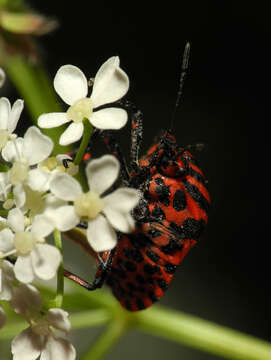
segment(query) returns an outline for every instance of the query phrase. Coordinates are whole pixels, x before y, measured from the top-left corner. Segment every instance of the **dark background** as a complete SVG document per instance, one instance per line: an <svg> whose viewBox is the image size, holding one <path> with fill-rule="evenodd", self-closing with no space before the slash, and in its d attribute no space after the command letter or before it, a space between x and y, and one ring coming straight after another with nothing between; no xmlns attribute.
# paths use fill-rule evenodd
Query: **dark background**
<svg viewBox="0 0 271 360"><path fill-rule="evenodd" d="M269 244L270 240L269 199L270 177L268 173L269 161L269 133L265 100L269 91L266 81L269 67L270 29L266 10L255 4L237 2L233 5L227 1L196 1L172 3L126 2L125 6L117 2L73 2L39 1L31 1L36 9L47 15L57 17L61 27L53 33L42 38L43 55L52 77L60 66L69 63L80 67L88 77L94 76L100 65L110 56L119 54L122 68L129 74L131 83L128 97L144 112L144 152L160 128L166 128L169 124L176 97L182 52L186 41L190 41L192 46L190 66L181 105L175 118L175 134L180 144L205 143L205 149L197 156L208 179L212 203L209 224L200 242L183 262L171 287L160 303L165 305L265 339L270 341L270 295ZM175 344L132 332L123 339L104 359L128 358L132 360L139 358L167 359L206 360L219 358L198 351L185 348ZM129 126L119 132L120 141L126 152L129 146ZM81 348L86 348L93 335L90 329Z"/></svg>

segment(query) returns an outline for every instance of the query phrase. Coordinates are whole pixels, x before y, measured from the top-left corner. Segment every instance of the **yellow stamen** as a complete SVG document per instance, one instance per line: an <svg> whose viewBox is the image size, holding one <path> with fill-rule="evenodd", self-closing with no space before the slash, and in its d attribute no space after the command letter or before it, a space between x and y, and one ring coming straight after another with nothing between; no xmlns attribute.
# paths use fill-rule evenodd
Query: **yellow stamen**
<svg viewBox="0 0 271 360"><path fill-rule="evenodd" d="M75 210L79 217L86 217L89 219L93 219L97 217L98 215L102 210L104 206L104 201L97 193L90 191L88 193L82 194L77 197L74 203Z"/></svg>
<svg viewBox="0 0 271 360"><path fill-rule="evenodd" d="M78 100L71 106L69 108L67 111L67 119L76 123L82 122L84 118L90 119L89 118L93 111L93 104L90 98L83 98Z"/></svg>

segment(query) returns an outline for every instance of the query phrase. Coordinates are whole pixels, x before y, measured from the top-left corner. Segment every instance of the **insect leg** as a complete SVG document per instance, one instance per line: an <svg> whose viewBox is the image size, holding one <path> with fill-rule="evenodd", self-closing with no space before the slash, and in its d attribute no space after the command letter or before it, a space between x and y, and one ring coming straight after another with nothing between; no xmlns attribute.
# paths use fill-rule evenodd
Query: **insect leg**
<svg viewBox="0 0 271 360"><path fill-rule="evenodd" d="M123 101L120 101L119 104L128 112L129 116L131 119L131 148L130 153L131 167L136 170L137 169L139 164L138 165L139 152L142 141L143 135L143 115L141 111L131 102L127 100Z"/></svg>
<svg viewBox="0 0 271 360"><path fill-rule="evenodd" d="M110 153L116 157L120 163L121 169L121 173L123 181L128 184L130 179L130 178L126 162L120 147L112 132L110 131L102 131L100 134L104 141Z"/></svg>
<svg viewBox="0 0 271 360"><path fill-rule="evenodd" d="M88 282L84 280L80 277L65 269L64 270L64 276L69 279L73 281L86 289L90 291L92 291L102 287L103 283L104 283L105 277L95 277L94 281L91 283Z"/></svg>
<svg viewBox="0 0 271 360"><path fill-rule="evenodd" d="M64 270L64 276L69 279L73 281L86 289L90 291L92 291L102 287L106 279L107 275L110 270L112 261L112 257L111 252L108 252L108 253L107 257L105 261L101 261L99 265L93 282L91 284L80 277L65 269Z"/></svg>
<svg viewBox="0 0 271 360"><path fill-rule="evenodd" d="M138 160L140 147L142 142L143 134L143 115L141 111L137 109L133 106L132 109L133 112L131 116L131 154L130 152L131 160L131 165L134 169L138 168Z"/></svg>
<svg viewBox="0 0 271 360"><path fill-rule="evenodd" d="M137 109L135 105L129 101L125 100L126 101L120 101L116 104L127 111L129 116L131 119L131 148L130 153L131 163L131 167L136 170L138 169L138 155L140 147L142 141L143 129L143 116L141 111ZM104 141L110 153L112 153L119 161L121 165L121 172L122 178L128 187L130 181L130 177L127 165L125 159L123 155L120 147L116 139L115 139L112 131L100 131L100 134Z"/></svg>

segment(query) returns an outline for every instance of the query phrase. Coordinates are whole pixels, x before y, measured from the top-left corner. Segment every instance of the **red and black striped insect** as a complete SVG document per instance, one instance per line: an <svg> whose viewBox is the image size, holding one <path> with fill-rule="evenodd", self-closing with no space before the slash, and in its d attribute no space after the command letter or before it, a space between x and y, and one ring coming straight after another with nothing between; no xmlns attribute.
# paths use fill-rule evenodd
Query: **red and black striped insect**
<svg viewBox="0 0 271 360"><path fill-rule="evenodd" d="M142 113L127 102L126 107L131 110L132 136L130 167L127 167L118 144L110 133L104 131L102 135L109 149L120 161L123 184L141 190L142 196L138 207L132 212L137 224L133 233L127 234L118 233L118 245L112 251L101 254L98 270L93 284L89 284L71 275L65 274L90 290L100 287L105 281L121 304L126 310L135 311L145 309L161 298L171 282L178 266L190 249L196 244L207 222L210 201L209 194L206 188L206 180L195 159L187 148L178 145L174 136L170 130L163 131L162 135L158 137L145 156L138 160L138 155L143 133L142 118ZM187 65L189 48L186 47L181 78L180 94Z"/></svg>

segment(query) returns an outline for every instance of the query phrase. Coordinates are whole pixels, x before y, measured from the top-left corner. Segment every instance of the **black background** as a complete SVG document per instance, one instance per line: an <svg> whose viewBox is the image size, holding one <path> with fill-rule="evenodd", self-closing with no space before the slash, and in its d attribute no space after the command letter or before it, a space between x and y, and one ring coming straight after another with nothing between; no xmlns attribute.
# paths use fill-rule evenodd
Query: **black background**
<svg viewBox="0 0 271 360"><path fill-rule="evenodd" d="M53 78L59 66L69 63L80 67L88 77L94 76L100 65L110 56L119 54L122 67L129 76L131 84L128 96L144 113L144 152L159 129L168 127L176 97L182 52L186 41L190 41L192 46L190 66L181 105L175 120L175 134L180 144L205 143L205 149L197 155L209 182L212 205L209 224L200 242L183 262L171 287L160 303L265 339L270 340L270 311L269 208L270 177L268 172L269 164L269 135L266 100L270 92L267 82L269 65L270 31L268 15L259 5L239 2L213 1L207 0L176 3L134 2L124 4L103 1L95 2L31 1L36 9L59 20L61 26L53 33L41 38L44 59ZM218 359L210 355L132 332L104 358L106 359L123 358L127 355L131 359L161 358L196 360ZM124 151L129 151L129 131L128 126L118 133ZM86 338L92 336L90 330Z"/></svg>

